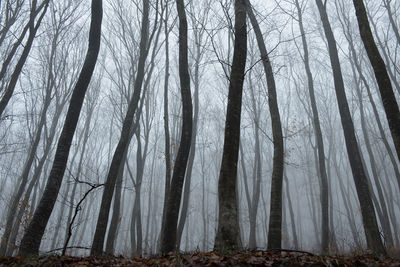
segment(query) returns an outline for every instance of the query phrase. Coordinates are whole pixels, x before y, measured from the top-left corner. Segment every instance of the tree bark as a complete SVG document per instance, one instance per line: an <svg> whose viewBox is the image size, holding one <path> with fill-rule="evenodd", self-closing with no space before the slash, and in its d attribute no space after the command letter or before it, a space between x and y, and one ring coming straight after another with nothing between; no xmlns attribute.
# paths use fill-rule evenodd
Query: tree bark
<svg viewBox="0 0 400 267"><path fill-rule="evenodd" d="M362 162L357 140L355 135L354 126L351 116L346 96L342 73L335 39L333 32L331 28L326 10L326 7L321 0L316 0L328 45L331 64L333 72L335 89L345 140L347 150L358 197L360 204L364 228L366 236L368 248L380 255L387 255L381 239L379 231L370 191L368 187L368 180Z"/></svg>
<svg viewBox="0 0 400 267"><path fill-rule="evenodd" d="M192 131L192 102L190 88L190 81L188 61L188 38L187 33L188 29L184 0L176 0L179 22L179 73L181 90L182 110L182 127L180 144L176 158L171 181L170 191L168 195L167 205L165 214L165 218L163 218L163 230L161 244L161 252L165 254L176 249L176 244L177 224L180 206L183 184L191 145Z"/></svg>
<svg viewBox="0 0 400 267"><path fill-rule="evenodd" d="M68 158L71 144L77 124L85 95L95 67L100 47L102 12L102 0L92 0L92 10L88 49L83 67L79 76L77 83L74 88L69 107L60 138L59 139L53 165L42 197L30 223L22 239L19 252L19 255L38 255L42 237L51 214L60 189Z"/></svg>
<svg viewBox="0 0 400 267"><path fill-rule="evenodd" d="M353 0L353 2L356 12L361 38L362 40L371 64L374 70L376 80L378 84L380 94L385 111L391 133L398 157L400 160L400 112L389 76L386 67L385 63L382 58L373 36L369 23L365 6L362 0Z"/></svg>
<svg viewBox="0 0 400 267"><path fill-rule="evenodd" d="M282 190L284 162L283 154L284 154L282 129L277 99L276 86L271 63L265 45L261 31L251 6L249 0L246 0L247 10L254 31L256 35L258 45L260 52L268 87L268 98L270 115L271 119L273 139L274 149L271 189L270 215L268 237L268 249L280 249L282 241Z"/></svg>
<svg viewBox="0 0 400 267"><path fill-rule="evenodd" d="M232 250L236 250L241 247L238 210L237 201L237 167L240 137L240 130L243 87L245 72L247 49L246 3L245 0L235 0L235 20L234 29L235 35L234 48L234 52L230 77L227 111L226 115L224 145L218 185L218 198L219 202L218 219L218 227L214 245L214 249L221 251Z"/></svg>
<svg viewBox="0 0 400 267"><path fill-rule="evenodd" d="M133 124L134 118L139 102L144 75L145 64L148 53L149 25L149 0L143 0L143 8L140 45L140 52L136 77L134 87L134 92L129 103L128 109L124 120L119 141L115 150L109 170L104 188L101 204L100 211L92 244L91 253L92 256L99 256L103 254L104 241L107 227L110 208L116 181L121 164L123 164L124 152L131 140L131 129Z"/></svg>

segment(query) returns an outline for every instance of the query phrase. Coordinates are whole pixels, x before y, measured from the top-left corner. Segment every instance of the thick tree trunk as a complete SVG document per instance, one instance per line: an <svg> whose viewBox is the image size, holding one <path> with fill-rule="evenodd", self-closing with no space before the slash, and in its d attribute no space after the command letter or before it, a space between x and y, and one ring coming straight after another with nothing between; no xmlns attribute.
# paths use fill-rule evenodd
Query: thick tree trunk
<svg viewBox="0 0 400 267"><path fill-rule="evenodd" d="M190 81L188 61L188 38L187 33L188 29L184 1L182 0L176 0L176 4L179 18L179 71L181 91L182 107L182 125L181 138L179 147L175 162L167 204L165 215L163 219L163 230L161 244L161 252L164 254L172 251L176 249L176 243L177 225L183 185L191 144L192 132L192 102L190 88Z"/></svg>
<svg viewBox="0 0 400 267"><path fill-rule="evenodd" d="M270 115L271 119L273 139L274 149L271 189L270 215L268 237L268 249L281 249L282 233L282 190L284 162L283 154L284 154L282 129L277 99L276 86L271 63L269 59L261 31L251 6L249 0L246 0L247 10L254 31L256 35L258 45L260 52L268 87L268 98Z"/></svg>
<svg viewBox="0 0 400 267"><path fill-rule="evenodd" d="M214 245L214 249L221 251L230 250L235 250L241 247L238 210L237 201L237 167L240 137L240 130L243 86L245 73L247 49L246 3L245 0L235 0L235 31L234 52L230 77L227 111L226 115L224 145L218 185L218 198L219 202L218 219L218 227Z"/></svg>
<svg viewBox="0 0 400 267"><path fill-rule="evenodd" d="M92 15L90 29L88 50L86 56L85 61L71 97L70 104L58 144L52 167L44 193L29 225L22 239L19 252L20 255L34 255L38 254L42 237L51 214L60 189L68 158L71 144L77 124L85 95L95 67L100 47L102 12L102 0L92 0Z"/></svg>
<svg viewBox="0 0 400 267"><path fill-rule="evenodd" d="M368 180L363 166L361 157L349 108L345 92L343 79L336 43L333 32L331 28L325 6L324 5L321 0L316 0L318 8L328 44L331 63L334 79L336 93L342 125L344 133L346 146L353 175L354 180L361 209L364 228L366 236L368 248L374 251L375 254L385 255L386 252L381 239L379 231L370 191L368 187Z"/></svg>
<svg viewBox="0 0 400 267"><path fill-rule="evenodd" d="M366 10L363 0L353 0L354 7L355 7L361 38L368 55L371 64L374 70L376 80L378 84L380 94L385 111L391 133L398 157L400 160L400 112L389 76L384 62L376 45L369 23Z"/></svg>

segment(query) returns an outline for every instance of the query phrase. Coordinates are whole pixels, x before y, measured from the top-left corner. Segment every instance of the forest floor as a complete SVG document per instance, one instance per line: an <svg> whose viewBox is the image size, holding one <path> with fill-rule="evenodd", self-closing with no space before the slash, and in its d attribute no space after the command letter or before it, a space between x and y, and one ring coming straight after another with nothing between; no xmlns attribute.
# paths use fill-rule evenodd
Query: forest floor
<svg viewBox="0 0 400 267"><path fill-rule="evenodd" d="M11 257L0 257L0 267L5 266L56 266L131 266L331 266L400 266L400 259L388 258L379 258L369 254L360 255L356 254L349 256L338 255L332 256L319 256L311 253L298 251L284 251L280 253L276 253L263 251L248 251L232 254L222 254L215 252L199 252L183 254L170 254L165 257L137 258L113 257L104 257L100 258L92 257L77 257L53 255L45 255L33 258Z"/></svg>

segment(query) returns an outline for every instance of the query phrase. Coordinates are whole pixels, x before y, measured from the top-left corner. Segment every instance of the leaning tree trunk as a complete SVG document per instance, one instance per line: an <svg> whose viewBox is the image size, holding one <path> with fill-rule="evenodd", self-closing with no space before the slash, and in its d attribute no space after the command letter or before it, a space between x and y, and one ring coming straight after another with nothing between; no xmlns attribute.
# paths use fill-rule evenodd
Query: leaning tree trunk
<svg viewBox="0 0 400 267"><path fill-rule="evenodd" d="M361 37L362 40L371 64L373 68L378 85L380 94L385 111L391 133L398 157L400 160L400 111L396 100L391 82L384 62L381 56L378 48L375 42L369 23L365 6L362 0L352 0L355 8Z"/></svg>
<svg viewBox="0 0 400 267"><path fill-rule="evenodd" d="M179 22L179 72L181 89L182 107L182 128L180 144L176 158L171 183L170 190L168 196L165 214L162 225L163 230L161 244L161 253L167 253L173 251L176 247L176 242L177 224L181 199L183 185L190 149L192 134L192 102L190 88L190 81L188 61L188 51L187 22L184 1L182 0L176 0Z"/></svg>
<svg viewBox="0 0 400 267"><path fill-rule="evenodd" d="M34 255L38 254L42 237L56 201L66 167L71 144L75 131L86 92L96 64L100 47L101 33L102 9L102 0L92 0L91 12L92 10L88 49L82 69L70 100L70 104L59 140L51 171L42 197L30 223L21 241L19 255Z"/></svg>
<svg viewBox="0 0 400 267"><path fill-rule="evenodd" d="M325 156L323 140L318 111L316 102L313 77L311 70L309 59L309 51L304 28L303 24L302 13L298 0L295 0L296 7L298 12L298 19L300 31L302 39L303 48L304 52L304 57L303 61L304 63L307 76L309 94L313 117L313 124L315 133L315 137L317 145L318 157L318 168L321 181L321 189L320 196L322 216L321 225L322 233L321 248L321 252L325 254L329 252L329 200L328 181L325 163Z"/></svg>
<svg viewBox="0 0 400 267"><path fill-rule="evenodd" d="M344 133L346 146L352 171L360 206L367 243L368 248L374 251L375 254L385 255L386 252L381 239L370 191L368 185L368 180L362 162L357 140L355 134L354 125L351 116L346 96L343 78L335 39L333 32L331 28L325 6L324 5L321 0L316 0L328 44L329 52L334 79L337 100L343 129Z"/></svg>
<svg viewBox="0 0 400 267"><path fill-rule="evenodd" d="M268 249L280 249L282 241L282 191L284 160L284 155L282 128L281 123L277 99L276 86L271 63L269 59L262 34L249 0L246 0L247 11L256 36L266 77L268 90L268 98L270 115L271 119L273 139L274 149L271 189L270 215L268 237Z"/></svg>
<svg viewBox="0 0 400 267"><path fill-rule="evenodd" d="M148 53L149 11L149 0L143 0L143 9L139 58L136 78L135 82L133 95L129 103L129 106L123 124L119 141L114 153L105 184L102 198L101 205L91 250L91 255L96 256L102 255L110 208L114 191L116 180L121 164L123 164L124 154L125 149L128 147L131 139L131 129L134 121L134 117L138 106L145 72L145 64Z"/></svg>
<svg viewBox="0 0 400 267"><path fill-rule="evenodd" d="M218 226L214 246L215 250L235 250L241 247L238 210L237 201L237 166L239 149L242 97L247 51L246 5L244 0L235 0L235 31L234 52L230 77L227 111L226 115L224 145L218 187L219 212L218 219Z"/></svg>

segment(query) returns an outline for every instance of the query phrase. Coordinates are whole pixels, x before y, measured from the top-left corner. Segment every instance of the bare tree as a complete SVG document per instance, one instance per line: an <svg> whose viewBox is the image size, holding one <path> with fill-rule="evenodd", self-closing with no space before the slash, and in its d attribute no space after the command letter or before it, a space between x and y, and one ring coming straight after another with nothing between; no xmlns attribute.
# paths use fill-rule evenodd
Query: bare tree
<svg viewBox="0 0 400 267"><path fill-rule="evenodd" d="M365 6L363 0L353 0L353 2L356 12L360 33L362 40L371 64L374 70L376 80L378 84L380 94L385 111L391 133L398 157L400 160L400 112L394 93L390 78L384 62L376 45L369 23Z"/></svg>
<svg viewBox="0 0 400 267"><path fill-rule="evenodd" d="M234 52L230 77L229 84L228 102L225 125L225 133L222 160L218 184L218 198L219 202L218 217L218 227L215 239L214 248L221 251L239 249L241 246L237 200L237 167L240 137L240 129L243 87L245 72L247 49L246 3L244 0L235 0L235 17L234 30L235 34L234 47Z"/></svg>
<svg viewBox="0 0 400 267"><path fill-rule="evenodd" d="M95 67L100 47L102 12L102 0L92 0L92 15L90 29L88 49L83 67L76 84L71 98L69 107L61 135L59 139L53 164L45 190L39 204L27 229L22 239L19 251L19 255L25 255L38 254L42 236L43 236L46 226L55 204L62 181L67 162L71 144L77 124L85 95Z"/></svg>
<svg viewBox="0 0 400 267"><path fill-rule="evenodd" d="M368 179L363 164L355 134L353 121L352 121L346 96L342 73L335 38L332 30L330 24L326 10L326 1L324 5L321 0L316 0L328 45L331 64L333 72L336 94L342 125L345 137L347 151L359 200L362 213L363 223L368 247L374 251L374 253L384 255L386 254L380 235L370 191L368 184Z"/></svg>
<svg viewBox="0 0 400 267"><path fill-rule="evenodd" d="M119 141L114 153L105 184L102 198L101 205L91 249L91 255L98 256L103 254L103 249L105 236L108 223L108 219L117 176L124 158L124 152L127 148L131 140L132 135L132 131L131 131L136 111L138 107L144 77L145 65L148 53L149 27L149 7L150 5L149 0L143 0L143 8L140 45L140 52L136 77L133 94L130 100L128 108L123 124Z"/></svg>
<svg viewBox="0 0 400 267"><path fill-rule="evenodd" d="M321 227L322 231L321 250L324 254L329 252L329 199L328 182L325 161L325 156L323 139L318 110L316 101L313 75L311 71L308 46L303 23L303 1L300 5L299 0L295 0L295 4L297 9L298 19L303 48L303 60L306 72L308 84L308 88L313 117L313 126L314 128L318 154L318 168L321 181L321 189L320 196L322 216Z"/></svg>
<svg viewBox="0 0 400 267"><path fill-rule="evenodd" d="M0 119L8 103L12 96L16 86L19 77L21 73L27 59L37 32L45 15L49 5L49 0L43 1L41 5L37 6L37 0L33 0L31 13L29 21L22 34L20 38L16 43L13 48L9 56L3 64L2 70L0 73L0 80L2 79L1 75L5 76L4 75L7 66L10 62L12 57L20 43L23 39L25 35L26 30L25 29L29 29L28 39L25 45L22 53L17 63L11 76L10 82L8 84L0 101ZM41 12L42 12L36 22L35 21L36 16ZM3 72L4 68L4 73Z"/></svg>
<svg viewBox="0 0 400 267"><path fill-rule="evenodd" d="M268 237L268 249L281 249L282 231L282 190L284 162L284 153L282 129L276 91L276 85L271 63L267 52L262 34L249 0L246 0L247 11L256 36L266 77L268 89L268 98L270 115L271 119L273 139L274 149L272 177L270 211L270 215Z"/></svg>
<svg viewBox="0 0 400 267"><path fill-rule="evenodd" d="M176 0L176 4L179 18L179 74L181 90L182 112L182 127L180 143L171 180L170 191L168 195L165 217L164 216L162 226L163 231L161 243L161 253L167 253L173 251L176 247L176 239L177 227L183 184L190 150L192 135L192 103L190 87L190 81L188 61L188 40L187 33L188 29L184 0Z"/></svg>

